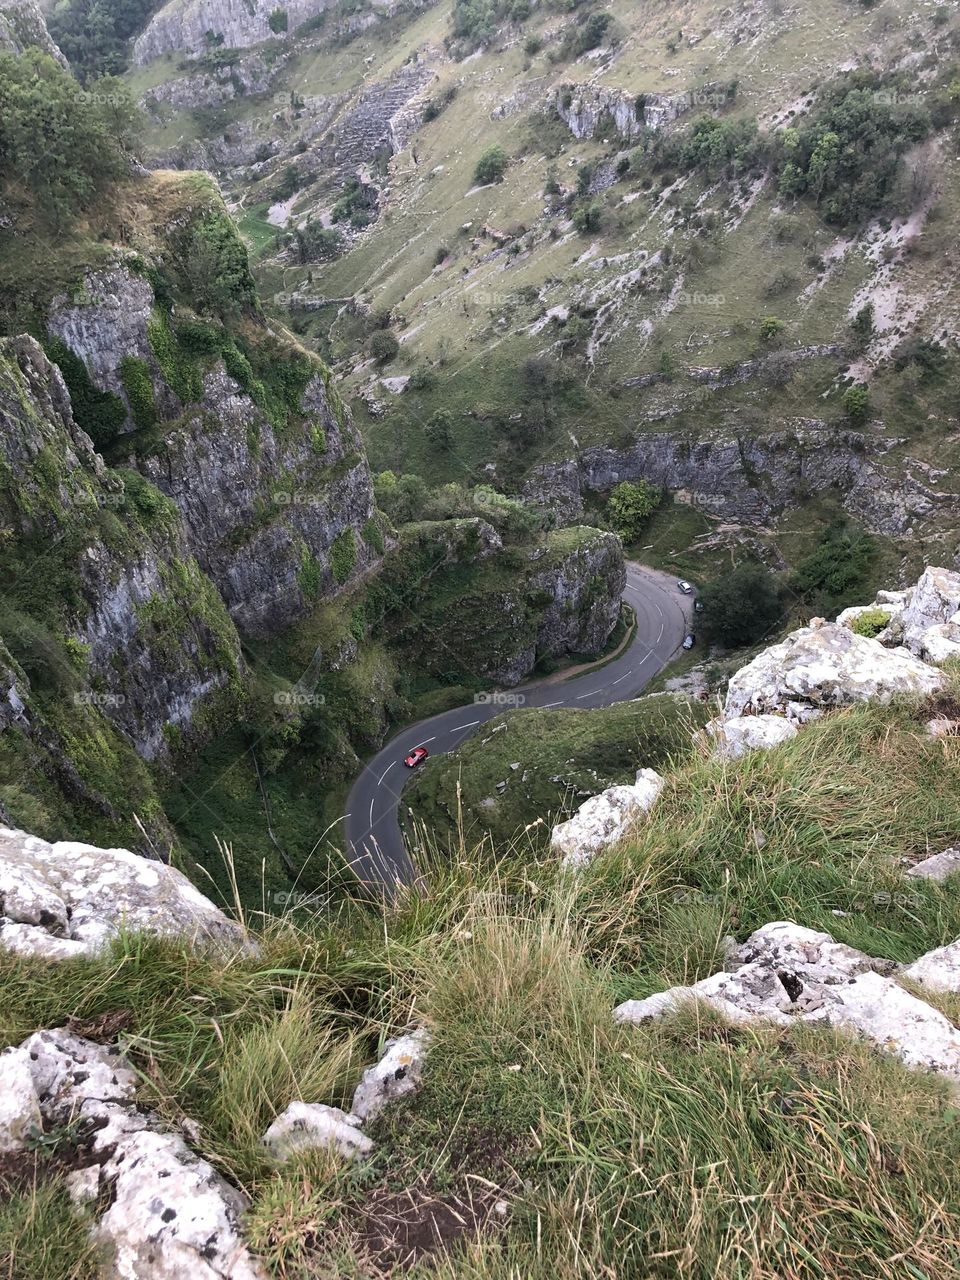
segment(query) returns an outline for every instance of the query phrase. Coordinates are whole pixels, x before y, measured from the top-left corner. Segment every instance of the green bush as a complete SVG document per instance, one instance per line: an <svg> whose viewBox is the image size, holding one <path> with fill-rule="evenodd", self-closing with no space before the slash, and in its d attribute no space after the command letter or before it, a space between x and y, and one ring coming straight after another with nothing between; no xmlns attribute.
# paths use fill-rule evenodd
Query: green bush
<svg viewBox="0 0 960 1280"><path fill-rule="evenodd" d="M761 341L765 343L773 343L782 333L785 327L782 321L774 316L763 316L759 322L759 336Z"/></svg>
<svg viewBox="0 0 960 1280"><path fill-rule="evenodd" d="M803 594L819 613L835 613L838 609L857 602L868 579L869 571L876 554L876 545L873 539L855 528L844 517L833 522L824 532L816 549L796 566L792 582L794 589Z"/></svg>
<svg viewBox="0 0 960 1280"><path fill-rule="evenodd" d="M856 617L851 624L851 630L857 634L869 638L874 638L887 627L890 621L890 615L882 609L877 608L867 610Z"/></svg>
<svg viewBox="0 0 960 1280"><path fill-rule="evenodd" d="M608 513L611 524L626 544L637 541L648 518L661 503L663 496L663 489L642 479L636 482L622 482L614 488L608 501Z"/></svg>
<svg viewBox="0 0 960 1280"><path fill-rule="evenodd" d="M474 171L474 180L476 184L485 185L501 181L507 168L508 160L506 153L499 144L492 144L481 154Z"/></svg>
<svg viewBox="0 0 960 1280"><path fill-rule="evenodd" d="M346 582L356 565L358 553L355 535L352 528L347 528L342 531L333 542L330 549L330 566L334 577L338 584Z"/></svg>
<svg viewBox="0 0 960 1280"><path fill-rule="evenodd" d="M377 330L370 338L369 348L371 355L378 364L385 364L395 358L399 351L400 345L396 336L391 330Z"/></svg>
<svg viewBox="0 0 960 1280"><path fill-rule="evenodd" d="M122 359L119 366L119 377L129 400L131 415L137 429L146 429L155 425L157 418L153 384L147 364L139 357L127 356Z"/></svg>
<svg viewBox="0 0 960 1280"><path fill-rule="evenodd" d="M709 636L726 647L735 648L752 644L766 637L781 619L783 613L776 581L771 573L760 564L745 562L716 579L703 589L701 596L704 605L703 624Z"/></svg>
<svg viewBox="0 0 960 1280"><path fill-rule="evenodd" d="M857 385L846 388L841 398L841 403L846 416L854 423L863 423L869 416L871 407L868 389L863 386Z"/></svg>
<svg viewBox="0 0 960 1280"><path fill-rule="evenodd" d="M278 35L287 32L288 28L288 15L286 10L282 8L276 8L268 15L268 24L272 32Z"/></svg>

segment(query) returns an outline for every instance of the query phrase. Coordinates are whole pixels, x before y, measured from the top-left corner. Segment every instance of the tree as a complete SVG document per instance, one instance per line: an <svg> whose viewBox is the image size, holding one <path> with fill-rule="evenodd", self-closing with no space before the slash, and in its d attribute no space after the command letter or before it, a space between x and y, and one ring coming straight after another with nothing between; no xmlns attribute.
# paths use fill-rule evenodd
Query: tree
<svg viewBox="0 0 960 1280"><path fill-rule="evenodd" d="M90 205L103 187L129 170L129 161L123 146L129 139L128 125L118 126L117 119L133 120L133 109L127 89L112 81L110 94L89 93L79 89L72 75L50 57L34 48L19 57L0 53L0 190L21 194L25 190L35 198L37 218L61 228Z"/></svg>
<svg viewBox="0 0 960 1280"><path fill-rule="evenodd" d="M379 364L385 364L395 358L399 351L399 341L393 332L387 329L374 331L370 341L370 352L375 361Z"/></svg>
<svg viewBox="0 0 960 1280"><path fill-rule="evenodd" d="M374 477L374 492L377 505L390 519L394 524L398 525L421 519L429 494L428 487L421 477L409 474L398 475L392 471L383 471Z"/></svg>
<svg viewBox="0 0 960 1280"><path fill-rule="evenodd" d="M454 417L450 410L441 408L435 411L425 425L424 434L431 445L443 451L449 450L452 445Z"/></svg>
<svg viewBox="0 0 960 1280"><path fill-rule="evenodd" d="M784 323L774 316L765 316L760 319L759 326L759 336L761 341L768 344L774 342L780 335L784 328Z"/></svg>
<svg viewBox="0 0 960 1280"><path fill-rule="evenodd" d="M602 220L602 206L596 200L585 203L579 204L573 214L573 223L580 234L588 234L599 230Z"/></svg>
<svg viewBox="0 0 960 1280"><path fill-rule="evenodd" d="M704 608L703 619L704 627L710 637L726 647L734 648L754 643L764 637L780 620L782 613L777 584L772 574L759 563L744 562L731 571L712 582L700 593Z"/></svg>
<svg viewBox="0 0 960 1280"><path fill-rule="evenodd" d="M844 412L853 423L864 423L869 415L871 406L867 387L856 385L847 388L842 395L841 401Z"/></svg>
<svg viewBox="0 0 960 1280"><path fill-rule="evenodd" d="M608 501L608 512L611 523L625 543L636 542L646 521L662 501L663 491L659 486L649 484L646 480L641 479L636 482L622 482L614 488Z"/></svg>
<svg viewBox="0 0 960 1280"><path fill-rule="evenodd" d="M499 144L493 144L484 151L477 162L474 173L474 181L479 184L486 185L501 181L506 170L508 162L507 154Z"/></svg>

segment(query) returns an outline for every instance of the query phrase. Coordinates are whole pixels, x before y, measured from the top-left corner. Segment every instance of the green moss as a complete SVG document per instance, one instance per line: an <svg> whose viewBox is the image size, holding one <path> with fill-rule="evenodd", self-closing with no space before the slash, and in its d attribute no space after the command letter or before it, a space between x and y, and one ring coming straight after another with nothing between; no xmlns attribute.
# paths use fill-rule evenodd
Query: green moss
<svg viewBox="0 0 960 1280"><path fill-rule="evenodd" d="M114 439L126 421L126 409L120 397L108 391L102 391L94 385L82 360L59 338L47 336L43 340L44 349L49 359L58 366L70 393L74 417L80 427L88 433L96 446L102 448Z"/></svg>
<svg viewBox="0 0 960 1280"><path fill-rule="evenodd" d="M176 332L172 329L168 317L162 312L155 312L147 327L148 340L161 371L169 386L184 404L198 400L202 393L202 379L200 367L194 358L181 345Z"/></svg>
<svg viewBox="0 0 960 1280"><path fill-rule="evenodd" d="M326 451L327 445L326 434L321 424L317 423L313 423L311 427L311 445L315 453L322 456Z"/></svg>
<svg viewBox="0 0 960 1280"><path fill-rule="evenodd" d="M305 544L301 544L300 559L300 564L297 574L298 583L305 598L309 600L315 600L320 597L322 586L322 567Z"/></svg>
<svg viewBox="0 0 960 1280"><path fill-rule="evenodd" d="M346 582L356 565L358 552L355 535L352 528L347 528L342 531L333 542L330 551L330 564L334 577L339 584Z"/></svg>
<svg viewBox="0 0 960 1280"><path fill-rule="evenodd" d="M882 609L877 608L867 610L855 618L851 625L851 630L859 635L871 638L875 637L886 628L890 621L890 614Z"/></svg>
<svg viewBox="0 0 960 1280"><path fill-rule="evenodd" d="M153 385L149 369L145 361L137 357L127 356L121 360L119 367L120 379L129 400L131 413L134 423L138 429L148 429L156 425L157 415Z"/></svg>
<svg viewBox="0 0 960 1280"><path fill-rule="evenodd" d="M376 551L378 555L383 555L385 550L385 543L382 528L375 515L363 525L362 534L364 541Z"/></svg>

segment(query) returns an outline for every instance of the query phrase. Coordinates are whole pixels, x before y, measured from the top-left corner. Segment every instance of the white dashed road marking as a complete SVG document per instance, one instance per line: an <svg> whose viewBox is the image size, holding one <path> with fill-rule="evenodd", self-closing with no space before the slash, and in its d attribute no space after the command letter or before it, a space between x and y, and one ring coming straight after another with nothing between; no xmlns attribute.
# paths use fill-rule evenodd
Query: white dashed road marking
<svg viewBox="0 0 960 1280"><path fill-rule="evenodd" d="M378 787L382 782L386 775L394 765L397 761L392 761L383 772L378 780Z"/></svg>

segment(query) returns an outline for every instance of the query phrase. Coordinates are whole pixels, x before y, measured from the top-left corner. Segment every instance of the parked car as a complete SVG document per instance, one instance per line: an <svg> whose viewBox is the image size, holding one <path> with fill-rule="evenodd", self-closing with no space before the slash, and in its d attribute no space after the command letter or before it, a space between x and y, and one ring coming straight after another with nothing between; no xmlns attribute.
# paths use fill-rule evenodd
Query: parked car
<svg viewBox="0 0 960 1280"><path fill-rule="evenodd" d="M692 633L688 633L685 638L682 644L683 650L690 650L696 645L696 636Z"/></svg>
<svg viewBox="0 0 960 1280"><path fill-rule="evenodd" d="M416 746L404 759L404 764L409 768L415 768L428 758L429 754L428 750L422 746Z"/></svg>
<svg viewBox="0 0 960 1280"><path fill-rule="evenodd" d="M683 593L688 595L693 593L693 587L691 583L682 579L677 582L678 589Z"/></svg>
<svg viewBox="0 0 960 1280"><path fill-rule="evenodd" d="M694 601L694 608L697 613L702 612L704 608L703 602L699 598Z"/></svg>

